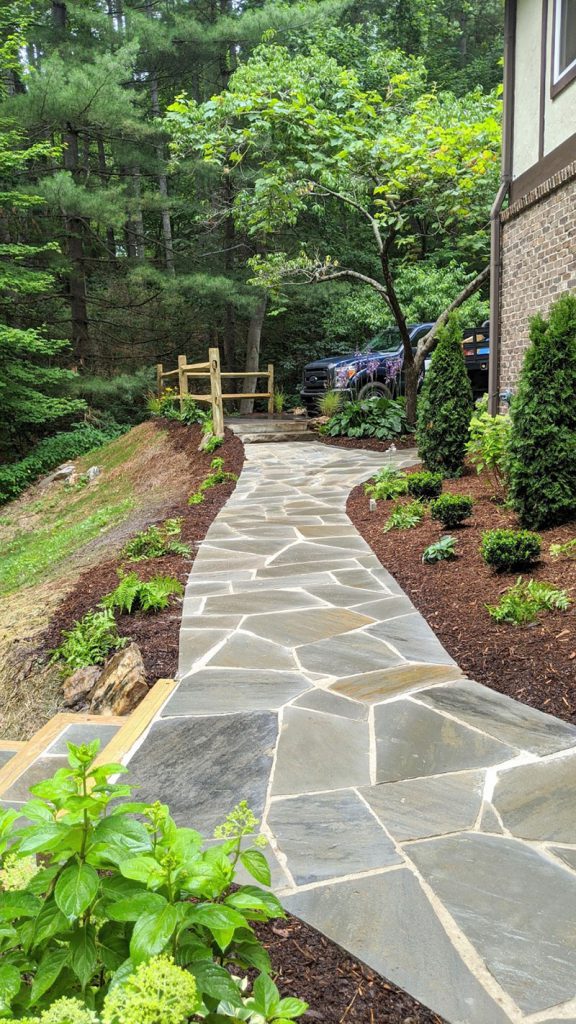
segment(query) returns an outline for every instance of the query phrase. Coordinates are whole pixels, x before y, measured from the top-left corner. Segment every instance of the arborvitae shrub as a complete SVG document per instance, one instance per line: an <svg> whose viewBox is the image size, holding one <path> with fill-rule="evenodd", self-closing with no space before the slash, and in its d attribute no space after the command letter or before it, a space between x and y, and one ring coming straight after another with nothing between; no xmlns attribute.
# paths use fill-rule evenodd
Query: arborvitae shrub
<svg viewBox="0 0 576 1024"><path fill-rule="evenodd" d="M473 408L471 384L466 369L462 345L462 331L459 319L453 316L446 326L439 333L437 346L433 354L430 366L425 376L418 404L417 438L418 452L427 469L448 476L457 476L461 473L468 436L468 428Z"/></svg>
<svg viewBox="0 0 576 1024"><path fill-rule="evenodd" d="M531 345L526 353L516 396L512 404L512 426L510 446L510 498L524 526L541 528L565 521L576 515L576 295L565 294L552 307L547 321L540 314L532 319L530 330Z"/></svg>

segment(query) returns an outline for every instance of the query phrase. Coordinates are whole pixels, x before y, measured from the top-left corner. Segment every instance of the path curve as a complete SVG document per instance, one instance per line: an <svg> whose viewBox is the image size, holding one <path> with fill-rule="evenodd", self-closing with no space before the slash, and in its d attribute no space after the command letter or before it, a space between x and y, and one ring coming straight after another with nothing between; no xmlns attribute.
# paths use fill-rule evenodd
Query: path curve
<svg viewBox="0 0 576 1024"><path fill-rule="evenodd" d="M402 467L415 462L413 451L386 455L314 444L252 444L237 488L212 525L196 557L184 600L178 686L132 757L131 770L144 798L168 801L178 822L209 833L243 797L262 819L269 839L273 884L285 907L455 1024L576 1023L576 849L576 729L465 679L426 623L347 518L344 507L351 488L387 461Z"/></svg>

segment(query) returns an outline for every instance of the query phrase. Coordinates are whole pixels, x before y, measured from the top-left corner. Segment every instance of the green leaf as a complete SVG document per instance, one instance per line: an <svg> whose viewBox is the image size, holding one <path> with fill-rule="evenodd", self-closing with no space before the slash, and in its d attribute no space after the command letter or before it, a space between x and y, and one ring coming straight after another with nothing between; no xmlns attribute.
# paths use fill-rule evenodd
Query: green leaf
<svg viewBox="0 0 576 1024"><path fill-rule="evenodd" d="M6 963L0 964L0 1010L5 1011L9 1010L12 1001L20 990L21 980L20 972L15 966Z"/></svg>
<svg viewBox="0 0 576 1024"><path fill-rule="evenodd" d="M238 988L228 971L213 962L201 961L195 961L190 965L190 969L195 978L200 993L218 1000L225 1000L240 1009L244 1005L240 996Z"/></svg>
<svg viewBox="0 0 576 1024"><path fill-rule="evenodd" d="M121 873L125 878L147 883L152 876L157 875L162 870L159 864L154 857L145 855L139 855L122 861L118 866Z"/></svg>
<svg viewBox="0 0 576 1024"><path fill-rule="evenodd" d="M57 948L46 952L38 968L32 984L30 996L30 1005L35 1005L54 983L67 963L69 958L69 952L68 948Z"/></svg>
<svg viewBox="0 0 576 1024"><path fill-rule="evenodd" d="M178 915L175 907L167 905L160 910L144 915L136 921L130 943L130 955L133 962L138 963L162 952L171 938L178 921Z"/></svg>
<svg viewBox="0 0 576 1024"><path fill-rule="evenodd" d="M104 844L105 849L97 852L101 860L117 864L121 861L151 849L151 839L143 823L127 816L113 815L100 820L94 832L94 844Z"/></svg>
<svg viewBox="0 0 576 1024"><path fill-rule="evenodd" d="M253 849L249 849L242 852L239 858L242 864L255 880L261 884L269 886L271 882L270 868L267 859L261 851Z"/></svg>
<svg viewBox="0 0 576 1024"><path fill-rule="evenodd" d="M21 839L19 847L19 852L29 854L41 852L48 852L57 848L63 840L68 838L68 834L70 830L66 825L58 823L47 823L40 825L35 825L25 829L20 832Z"/></svg>
<svg viewBox="0 0 576 1024"><path fill-rule="evenodd" d="M54 898L50 898L42 907L34 922L33 942L35 946L40 946L46 939L50 938L59 933L67 932L70 926L68 919L57 906Z"/></svg>
<svg viewBox="0 0 576 1024"><path fill-rule="evenodd" d="M258 1009L266 1018L275 1016L279 1006L280 996L278 988L267 973L261 973L254 982L252 994Z"/></svg>
<svg viewBox="0 0 576 1024"><path fill-rule="evenodd" d="M141 890L125 899L114 902L107 909L107 915L112 921L123 922L137 921L143 915L157 912L167 905L166 899L160 894Z"/></svg>
<svg viewBox="0 0 576 1024"><path fill-rule="evenodd" d="M296 998L288 997L280 1000L276 1012L284 1018L292 1020L302 1015L308 1010L308 1003Z"/></svg>
<svg viewBox="0 0 576 1024"><path fill-rule="evenodd" d="M115 971L129 958L129 944L125 936L123 926L115 922L110 921L104 924L97 936L97 946L99 955L104 965L108 971Z"/></svg>
<svg viewBox="0 0 576 1024"><path fill-rule="evenodd" d="M2 891L0 894L0 920L13 920L20 917L35 917L38 913L42 905L41 901L37 897L27 893L19 891L10 891L6 892Z"/></svg>
<svg viewBox="0 0 576 1024"><path fill-rule="evenodd" d="M86 925L70 938L71 967L78 978L84 991L97 970L97 956L95 938L95 930L93 926Z"/></svg>
<svg viewBox="0 0 576 1024"><path fill-rule="evenodd" d="M93 867L87 864L78 863L66 868L56 884L55 891L55 900L61 911L70 919L78 918L90 905L97 895L99 884L99 876Z"/></svg>

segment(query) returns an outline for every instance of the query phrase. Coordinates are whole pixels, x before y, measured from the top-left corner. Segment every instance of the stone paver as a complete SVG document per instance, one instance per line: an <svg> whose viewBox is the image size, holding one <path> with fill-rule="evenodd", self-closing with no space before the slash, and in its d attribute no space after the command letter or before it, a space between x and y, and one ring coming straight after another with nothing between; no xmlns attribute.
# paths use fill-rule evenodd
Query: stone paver
<svg viewBox="0 0 576 1024"><path fill-rule="evenodd" d="M168 801L178 822L210 833L239 799L248 799L269 837L273 885L286 907L455 1024L576 1024L576 729L467 680L402 590L355 531L344 511L349 490L386 462L409 466L414 453L381 454L328 447L313 442L251 445L237 488L211 527L193 567L184 599L180 653L180 683L130 761L140 797Z"/></svg>

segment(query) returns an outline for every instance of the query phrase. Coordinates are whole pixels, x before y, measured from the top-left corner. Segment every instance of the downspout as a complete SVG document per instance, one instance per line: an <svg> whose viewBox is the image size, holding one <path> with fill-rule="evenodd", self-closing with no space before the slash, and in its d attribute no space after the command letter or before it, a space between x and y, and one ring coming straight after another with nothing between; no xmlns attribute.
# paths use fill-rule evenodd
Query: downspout
<svg viewBox="0 0 576 1024"><path fill-rule="evenodd" d="M490 213L491 235L490 279L490 342L489 365L489 411L493 416L499 411L499 400L501 321L500 311L501 305L501 275L502 263L501 254L502 228L500 215L505 200L509 192L512 179L514 113L515 67L515 45L517 6L517 0L506 0L505 13L504 56L504 95L502 161L501 183Z"/></svg>

